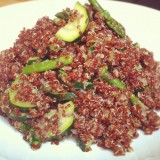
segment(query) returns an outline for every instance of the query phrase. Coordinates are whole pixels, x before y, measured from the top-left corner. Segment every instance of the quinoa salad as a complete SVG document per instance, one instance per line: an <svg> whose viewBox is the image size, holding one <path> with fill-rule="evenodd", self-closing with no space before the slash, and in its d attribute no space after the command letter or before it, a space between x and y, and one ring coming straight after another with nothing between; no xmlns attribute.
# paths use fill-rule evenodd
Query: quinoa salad
<svg viewBox="0 0 160 160"><path fill-rule="evenodd" d="M78 1L73 8L66 8L56 14L54 18L50 18L46 16L39 19L33 28L29 29L24 28L20 33L13 46L0 52L0 116L3 116L10 124L13 127L23 135L23 139L30 145L33 150L39 149L44 143L49 141L53 144L58 144L65 139L71 137L75 140L75 144L84 152L92 151L92 144L112 151L114 155L119 156L134 150L131 146L133 140L139 137L138 130L142 130L146 135L151 134L155 131L160 129L160 117L157 113L160 108L160 62L154 60L153 53L146 49L141 47L139 43L132 41L130 37L126 34L125 29L118 21L113 18L107 10L103 9L97 0L88 0L88 3L82 4Z"/></svg>

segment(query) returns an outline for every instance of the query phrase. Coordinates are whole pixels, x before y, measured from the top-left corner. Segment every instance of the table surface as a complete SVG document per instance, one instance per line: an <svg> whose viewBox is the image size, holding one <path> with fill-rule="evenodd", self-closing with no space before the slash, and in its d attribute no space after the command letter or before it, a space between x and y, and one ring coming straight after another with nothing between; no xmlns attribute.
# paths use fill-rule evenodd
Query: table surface
<svg viewBox="0 0 160 160"><path fill-rule="evenodd" d="M127 2L134 3L147 6L150 7L160 10L160 0L117 0L119 1L123 1ZM20 2L30 1L28 0L0 0L0 6L4 6Z"/></svg>
<svg viewBox="0 0 160 160"><path fill-rule="evenodd" d="M30 1L28 0L0 0L0 6L4 6L16 3L21 2Z"/></svg>

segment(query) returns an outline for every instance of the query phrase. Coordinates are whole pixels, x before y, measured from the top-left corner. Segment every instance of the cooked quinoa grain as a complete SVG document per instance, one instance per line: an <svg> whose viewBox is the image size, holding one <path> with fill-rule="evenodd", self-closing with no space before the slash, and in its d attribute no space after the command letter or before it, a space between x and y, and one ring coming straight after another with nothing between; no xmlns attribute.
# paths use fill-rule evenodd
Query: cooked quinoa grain
<svg viewBox="0 0 160 160"><path fill-rule="evenodd" d="M126 34L125 38L121 38L115 31L106 24L104 17L89 4L84 4L88 13L89 21L84 33L78 32L81 36L73 42L68 42L60 39L56 35L59 29L69 23L74 22L76 18L84 18L79 13L68 8L62 12L65 16L69 16L69 20L64 17L56 23L48 17L44 17L40 18L32 29L23 29L12 47L1 52L0 57L0 115L6 118L10 123L14 127L23 134L24 140L28 142L34 150L41 147L43 142L50 141L54 144L58 144L60 140L69 136L73 136L83 151L90 151L93 143L97 144L98 146L112 150L115 155L123 155L127 152L132 151L131 143L133 139L137 138L139 129L143 130L145 134L151 134L156 130L160 130L160 118L155 110L160 110L160 63L154 60L153 53L144 48L138 47ZM29 74L23 74L24 67L28 66L28 60L35 57L39 57L37 61L33 61L31 65L41 64L43 61L55 63L55 68L46 70L42 72L33 72ZM64 64L69 54L72 58L71 63ZM26 102L25 106L16 106L16 104L22 104ZM15 94L12 102L11 93Z"/></svg>

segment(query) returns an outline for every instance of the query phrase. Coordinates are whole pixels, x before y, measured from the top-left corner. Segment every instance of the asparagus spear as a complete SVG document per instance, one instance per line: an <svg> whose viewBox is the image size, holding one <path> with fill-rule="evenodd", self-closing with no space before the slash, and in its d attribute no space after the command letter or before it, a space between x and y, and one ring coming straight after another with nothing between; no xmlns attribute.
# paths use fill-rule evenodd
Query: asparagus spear
<svg viewBox="0 0 160 160"><path fill-rule="evenodd" d="M122 83L120 79L112 79L107 81L109 82L107 83L112 84L122 90L126 88L123 82ZM146 108L146 107L132 92L130 99L131 103L134 105L139 105L141 107Z"/></svg>
<svg viewBox="0 0 160 160"><path fill-rule="evenodd" d="M108 11L104 10L97 1L98 0L89 0L90 4L92 5L94 9L101 13L101 14L104 18L107 25L119 35L120 37L125 38L125 30L123 26L113 18L111 16Z"/></svg>
<svg viewBox="0 0 160 160"><path fill-rule="evenodd" d="M107 75L108 67L109 66L102 66L104 67L100 68L101 72L100 77L103 79L107 80L109 84L111 84L117 87L122 90L124 90L126 87L124 83L119 79L118 78L114 79L108 79ZM130 99L131 103L134 105L139 105L141 107L146 108L146 107L132 92Z"/></svg>
<svg viewBox="0 0 160 160"><path fill-rule="evenodd" d="M126 88L124 84L120 79L116 78L117 79L112 79L108 80L108 83L113 85L117 87L122 90Z"/></svg>
<svg viewBox="0 0 160 160"><path fill-rule="evenodd" d="M145 105L133 94L131 96L131 101L134 105L138 105L142 107L143 106Z"/></svg>
<svg viewBox="0 0 160 160"><path fill-rule="evenodd" d="M60 63L62 64L62 66L71 64L72 62L72 56L70 55L66 56L63 56L54 60L47 60L42 62L36 63L29 65L25 66L23 69L23 73L26 74L30 74L34 72L43 72L48 70L55 69L57 68L57 64Z"/></svg>

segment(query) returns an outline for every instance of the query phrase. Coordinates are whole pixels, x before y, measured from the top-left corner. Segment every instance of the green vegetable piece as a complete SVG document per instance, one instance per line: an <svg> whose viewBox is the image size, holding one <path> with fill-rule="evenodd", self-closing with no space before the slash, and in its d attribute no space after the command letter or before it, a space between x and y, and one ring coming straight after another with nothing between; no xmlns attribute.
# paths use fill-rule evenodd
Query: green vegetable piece
<svg viewBox="0 0 160 160"><path fill-rule="evenodd" d="M44 117L48 119L50 119L55 115L57 111L54 109L53 108L50 112L46 113L45 113Z"/></svg>
<svg viewBox="0 0 160 160"><path fill-rule="evenodd" d="M61 11L63 12L58 12L55 16L60 19L62 19L66 21L68 21L70 19L71 15L71 10L70 12L65 10Z"/></svg>
<svg viewBox="0 0 160 160"><path fill-rule="evenodd" d="M57 98L57 100L61 101L66 100L70 100L77 97L73 92L68 92L64 93L50 93L51 96Z"/></svg>
<svg viewBox="0 0 160 160"><path fill-rule="evenodd" d="M126 88L124 83L119 79L118 78L112 79L108 79L107 75L108 67L109 66L104 66L100 68L100 77L103 79L107 80L109 84L111 84L117 87L122 90Z"/></svg>
<svg viewBox="0 0 160 160"><path fill-rule="evenodd" d="M37 57L32 57L28 59L27 64L29 65L33 63L34 62L38 61L40 58L41 57L35 56Z"/></svg>
<svg viewBox="0 0 160 160"><path fill-rule="evenodd" d="M45 129L47 125L54 123L56 113L58 116L59 121L58 124L58 132L55 134L52 129L52 128L45 131L43 136L45 136L45 141L56 140L61 140L62 135L63 136L66 136L71 133L70 132L71 127L74 121L74 111L75 107L72 101L69 101L69 102L62 104L58 104L58 109L51 109L50 112L44 114L44 117L48 119L49 120L44 122L42 121L37 121L37 125L42 129L40 130L44 130L44 127ZM36 130L29 125L23 122L16 122L19 124L17 124L19 128L20 132L24 133L26 137L26 139L29 143L29 144L33 146L34 145L40 146L41 145L43 141ZM26 132L27 130L27 135L25 134Z"/></svg>
<svg viewBox="0 0 160 160"><path fill-rule="evenodd" d="M29 117L24 113L19 116L14 115L13 113L7 113L7 115L10 119L18 121L23 122L29 119Z"/></svg>
<svg viewBox="0 0 160 160"><path fill-rule="evenodd" d="M28 137L29 139L29 143L32 145L41 145L42 142L41 142L40 138L36 136L34 129L30 128L30 133Z"/></svg>
<svg viewBox="0 0 160 160"><path fill-rule="evenodd" d="M111 16L108 11L104 10L97 1L98 0L89 0L90 4L92 5L94 9L101 13L101 14L105 19L107 21L105 21L108 26L117 33L120 37L125 38L125 30L123 26L113 18Z"/></svg>
<svg viewBox="0 0 160 160"><path fill-rule="evenodd" d="M62 134L68 130L71 126L73 123L74 119L74 115L73 115L75 107L72 101L70 101L66 103L62 105L63 104L58 105L59 113L58 112L60 120L59 123L59 129L61 134ZM66 116L62 116L64 115L64 112Z"/></svg>
<svg viewBox="0 0 160 160"><path fill-rule="evenodd" d="M66 72L62 70L59 70L58 72L60 76L60 79L64 82L66 82L66 79L68 76Z"/></svg>
<svg viewBox="0 0 160 160"><path fill-rule="evenodd" d="M21 127L21 131L24 132L30 130L31 128L28 124L22 123Z"/></svg>
<svg viewBox="0 0 160 160"><path fill-rule="evenodd" d="M61 47L57 44L51 44L50 46L50 50L56 52L60 51L61 49Z"/></svg>
<svg viewBox="0 0 160 160"><path fill-rule="evenodd" d="M56 34L57 37L62 40L67 42L71 42L75 40L81 36L83 34L87 27L89 22L89 19L87 11L85 7L78 2L75 5L74 10L76 10L80 16L73 21L74 20L70 21L70 19L67 24L63 27L58 30Z"/></svg>
<svg viewBox="0 0 160 160"><path fill-rule="evenodd" d="M74 109L75 107L72 101L68 101L70 102L67 102L63 104L58 104L58 109L53 109L48 113L47 113L43 116L48 119L48 121L44 123L40 122L38 125L41 127L42 131L44 127L45 128L48 124L52 124L53 123L55 118L54 119L55 114L58 114L58 120L59 118L58 127L58 132L57 134L53 132L52 128L47 130L45 134L45 136L46 140L50 141L51 140L59 140L57 141L61 140L61 137L65 135L70 130L72 125L74 121Z"/></svg>
<svg viewBox="0 0 160 160"><path fill-rule="evenodd" d="M32 108L36 106L30 102L26 102L18 100L15 98L17 94L18 90L14 90L11 88L9 88L9 96L11 104L15 105L16 106L20 107L24 108L22 107L27 108ZM11 86L13 86L19 83L20 80L17 78L12 84ZM20 88L19 89L20 91Z"/></svg>
<svg viewBox="0 0 160 160"><path fill-rule="evenodd" d="M107 81L109 82L108 83L113 85L117 87L122 90L126 88L125 87L124 83L119 80L121 79L111 79Z"/></svg>
<svg viewBox="0 0 160 160"><path fill-rule="evenodd" d="M71 132L72 124L68 129L61 134L61 136L67 137L68 136L72 133Z"/></svg>
<svg viewBox="0 0 160 160"><path fill-rule="evenodd" d="M31 128L31 126L23 122L18 122L18 126L20 127L19 130L20 128L20 132L25 133L27 131L28 132L27 135L27 141L28 141L30 145L35 145L40 146L42 143L39 137L37 137L33 128Z"/></svg>
<svg viewBox="0 0 160 160"><path fill-rule="evenodd" d="M133 93L131 96L131 101L133 105L139 105L141 107L145 106Z"/></svg>
<svg viewBox="0 0 160 160"><path fill-rule="evenodd" d="M82 90L89 89L93 89L94 87L93 83L91 82L82 82L72 81L71 83L73 84L73 88L77 90L82 89ZM61 70L59 70L59 74L62 76L60 77L63 82L65 83L66 81L67 76L68 76L66 72Z"/></svg>
<svg viewBox="0 0 160 160"><path fill-rule="evenodd" d="M8 107L9 111L7 109L5 113L7 117L11 119L16 121L23 122L32 118L28 113L28 108L24 108L20 107L10 104ZM18 112L17 114L17 110L18 108Z"/></svg>
<svg viewBox="0 0 160 160"><path fill-rule="evenodd" d="M94 44L90 46L88 51L88 55L91 55L93 53L94 49Z"/></svg>
<svg viewBox="0 0 160 160"><path fill-rule="evenodd" d="M124 90L126 87L124 83L119 79L118 78L114 79L108 79L107 76L107 72L108 68L109 67L105 66L101 68L101 72L100 76L101 74L101 78L105 79L109 82L108 83L113 85L117 87L122 90ZM133 105L138 105L142 107L147 107L133 94L131 94L130 101L131 101ZM136 90L138 89L134 90L137 92L138 91L139 93L140 89Z"/></svg>
<svg viewBox="0 0 160 160"><path fill-rule="evenodd" d="M143 89L141 88L135 88L134 91L135 94L139 93L137 92L142 92Z"/></svg>
<svg viewBox="0 0 160 160"><path fill-rule="evenodd" d="M104 66L100 68L100 77L103 79L107 80L108 79L107 76L108 66Z"/></svg>
<svg viewBox="0 0 160 160"><path fill-rule="evenodd" d="M80 136L77 140L77 143L80 148L83 152L87 152L91 150L91 146L93 142L93 138L92 140L91 138L86 141L84 141Z"/></svg>
<svg viewBox="0 0 160 160"><path fill-rule="evenodd" d="M74 86L73 84L73 88L78 90L81 89L85 90L86 89L93 89L94 87L93 83L89 82L82 82L84 83L80 82L73 82Z"/></svg>
<svg viewBox="0 0 160 160"><path fill-rule="evenodd" d="M58 64L62 64L60 65L63 66L68 65L72 63L72 56L70 55L66 56L63 56L54 60L47 60L39 63L31 64L33 65L28 65L24 67L22 72L25 74L30 74L34 72L42 72L53 69L57 68Z"/></svg>
<svg viewBox="0 0 160 160"><path fill-rule="evenodd" d="M15 105L19 107L31 108L36 106L34 105L30 102L27 102L16 100L15 97L17 93L17 91L16 90L12 90L11 87L9 90L10 102Z"/></svg>
<svg viewBox="0 0 160 160"><path fill-rule="evenodd" d="M146 90L149 92L151 92L151 88L148 86L147 85Z"/></svg>
<svg viewBox="0 0 160 160"><path fill-rule="evenodd" d="M58 24L61 19L59 18L54 18L53 21L54 24L58 25Z"/></svg>
<svg viewBox="0 0 160 160"><path fill-rule="evenodd" d="M136 48L140 48L140 44L137 42L132 45L136 47Z"/></svg>

